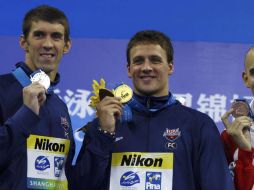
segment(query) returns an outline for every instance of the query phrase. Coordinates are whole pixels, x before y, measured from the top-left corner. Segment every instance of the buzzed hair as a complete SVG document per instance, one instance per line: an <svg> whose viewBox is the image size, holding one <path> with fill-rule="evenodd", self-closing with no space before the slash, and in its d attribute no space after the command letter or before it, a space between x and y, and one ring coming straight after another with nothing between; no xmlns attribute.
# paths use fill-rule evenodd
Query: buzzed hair
<svg viewBox="0 0 254 190"><path fill-rule="evenodd" d="M64 12L54 7L47 5L40 5L28 11L25 16L23 20L22 29L25 40L28 36L31 29L32 23L32 22L45 21L51 23L58 23L64 26L64 38L66 42L70 40L70 29L68 20Z"/></svg>
<svg viewBox="0 0 254 190"><path fill-rule="evenodd" d="M161 46L161 48L165 50L167 57L167 59L168 63L172 63L173 65L173 56L174 52L172 44L170 38L163 33L159 31L151 30L144 30L136 33L130 40L127 46L126 55L128 66L130 65L130 52L132 48L138 45L145 44L157 44Z"/></svg>

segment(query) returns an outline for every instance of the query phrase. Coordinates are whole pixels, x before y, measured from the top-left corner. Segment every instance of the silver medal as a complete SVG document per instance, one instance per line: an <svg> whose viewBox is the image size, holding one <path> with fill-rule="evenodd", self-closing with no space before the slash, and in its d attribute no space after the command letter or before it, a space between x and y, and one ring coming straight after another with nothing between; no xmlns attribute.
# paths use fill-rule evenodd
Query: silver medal
<svg viewBox="0 0 254 190"><path fill-rule="evenodd" d="M47 91L50 85L50 79L47 74L43 71L41 70L36 71L33 75L32 75L30 80L31 80L32 83L37 82L39 82L43 87L44 85L44 87Z"/></svg>

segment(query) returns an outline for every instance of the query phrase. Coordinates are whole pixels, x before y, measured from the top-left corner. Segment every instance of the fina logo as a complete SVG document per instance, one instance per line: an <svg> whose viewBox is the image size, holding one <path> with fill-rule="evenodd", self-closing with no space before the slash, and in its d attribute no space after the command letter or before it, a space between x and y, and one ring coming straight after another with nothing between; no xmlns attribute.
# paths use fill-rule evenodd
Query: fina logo
<svg viewBox="0 0 254 190"><path fill-rule="evenodd" d="M135 173L131 171L127 171L129 172L124 173L121 178L120 181L120 185L123 186L131 186L137 183L140 183L140 179L138 175L137 176L137 172Z"/></svg>
<svg viewBox="0 0 254 190"><path fill-rule="evenodd" d="M54 157L54 173L55 177L60 177L61 176L62 168L63 170L64 161L64 157Z"/></svg>
<svg viewBox="0 0 254 190"><path fill-rule="evenodd" d="M146 177L145 190L161 190L161 172L146 172Z"/></svg>
<svg viewBox="0 0 254 190"><path fill-rule="evenodd" d="M42 156L38 156L35 161L35 169L42 171L47 170L45 169L50 168L50 164L48 159L46 158L48 157Z"/></svg>

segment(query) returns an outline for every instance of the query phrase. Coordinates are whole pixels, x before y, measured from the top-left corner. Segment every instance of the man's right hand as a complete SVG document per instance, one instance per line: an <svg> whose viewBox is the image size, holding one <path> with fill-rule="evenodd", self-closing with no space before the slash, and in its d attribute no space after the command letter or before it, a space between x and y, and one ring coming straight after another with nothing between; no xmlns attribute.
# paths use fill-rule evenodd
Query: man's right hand
<svg viewBox="0 0 254 190"><path fill-rule="evenodd" d="M38 82L37 82L30 84L30 85L23 88L23 101L24 105L25 105L32 110L35 114L39 115L40 106L45 102L46 98L46 89Z"/></svg>
<svg viewBox="0 0 254 190"><path fill-rule="evenodd" d="M251 151L251 141L250 128L252 125L252 121L249 117L245 116L241 116L236 118L232 123L229 121L229 117L233 112L234 110L231 108L229 111L224 114L221 118L224 125L228 134L232 137L237 146L242 149L247 151Z"/></svg>
<svg viewBox="0 0 254 190"><path fill-rule="evenodd" d="M98 116L101 129L109 132L113 132L115 131L115 127L116 121L122 114L122 103L120 102L120 98L106 96L103 100L100 101L96 107L97 112L97 116Z"/></svg>

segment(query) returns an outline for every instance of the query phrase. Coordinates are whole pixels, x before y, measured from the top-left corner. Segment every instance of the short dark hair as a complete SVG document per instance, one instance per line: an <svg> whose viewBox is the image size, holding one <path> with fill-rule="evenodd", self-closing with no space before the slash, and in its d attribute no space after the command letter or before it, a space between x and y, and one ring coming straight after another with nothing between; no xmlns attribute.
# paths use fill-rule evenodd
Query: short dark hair
<svg viewBox="0 0 254 190"><path fill-rule="evenodd" d="M172 44L170 38L163 33L158 31L152 30L144 30L136 33L130 40L127 46L126 54L127 60L128 65L130 65L130 52L132 48L138 45L143 44L157 44L161 46L165 51L167 56L167 59L168 63L173 63L173 56L174 52Z"/></svg>
<svg viewBox="0 0 254 190"><path fill-rule="evenodd" d="M47 5L40 5L28 11L25 16L23 20L22 30L23 32L24 37L26 40L28 36L31 29L32 23L32 22L45 21L51 23L58 23L63 25L65 31L64 35L65 41L69 41L70 39L69 34L70 36L70 29L68 20L64 12L54 7Z"/></svg>

